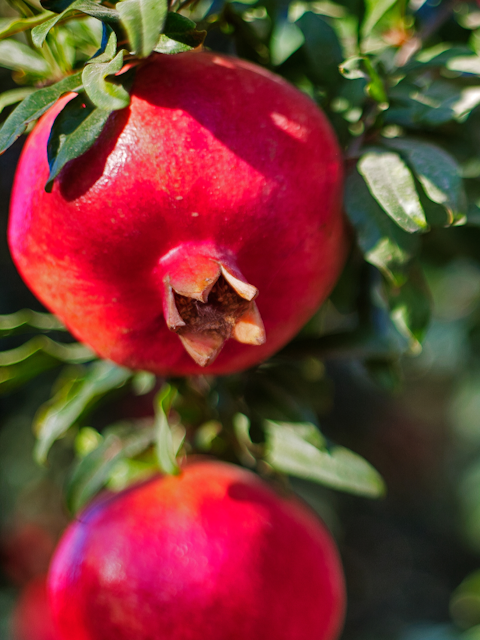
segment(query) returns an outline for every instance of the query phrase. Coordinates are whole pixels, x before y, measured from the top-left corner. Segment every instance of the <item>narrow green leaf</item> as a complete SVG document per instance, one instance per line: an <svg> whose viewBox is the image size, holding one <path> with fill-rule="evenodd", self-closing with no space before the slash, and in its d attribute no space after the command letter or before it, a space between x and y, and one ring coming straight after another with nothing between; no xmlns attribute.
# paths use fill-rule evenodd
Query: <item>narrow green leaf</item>
<svg viewBox="0 0 480 640"><path fill-rule="evenodd" d="M29 309L25 309L12 314L0 315L0 337L14 334L32 329L40 331L66 331L65 327L57 317L51 314L38 312Z"/></svg>
<svg viewBox="0 0 480 640"><path fill-rule="evenodd" d="M18 137L22 134L29 123L37 119L63 95L68 92L79 91L82 87L81 73L79 72L62 80L54 85L38 90L23 100L19 105L9 116L0 130L0 153L2 153L13 144Z"/></svg>
<svg viewBox="0 0 480 640"><path fill-rule="evenodd" d="M177 462L176 457L181 444L175 446L173 434L168 422L168 414L172 403L177 393L176 389L166 384L157 395L155 399L156 415L155 421L156 441L156 450L158 463L161 470L166 474L175 475L181 472Z"/></svg>
<svg viewBox="0 0 480 640"><path fill-rule="evenodd" d="M137 422L132 424L122 423L108 427L105 431L103 439L98 446L81 460L75 469L67 485L67 505L71 513L75 514L89 502L108 482L112 472L119 461L139 455L153 444L155 435L152 423L148 422Z"/></svg>
<svg viewBox="0 0 480 640"><path fill-rule="evenodd" d="M379 149L374 149L364 154L360 159L357 166L360 173L364 178L372 195L393 220L402 228L409 233L427 230L428 225L421 205L412 174L400 156L396 153Z"/></svg>
<svg viewBox="0 0 480 640"><path fill-rule="evenodd" d="M129 105L130 99L128 92L120 85L106 80L106 76L113 75L120 71L123 65L123 49L110 62L104 63L93 63L86 65L82 73L83 84L86 92L91 101L100 109L107 111L123 109Z"/></svg>
<svg viewBox="0 0 480 640"><path fill-rule="evenodd" d="M102 62L109 62L115 57L117 49L117 37L114 31L109 25L103 24L102 37L100 48L96 53L87 63L88 64Z"/></svg>
<svg viewBox="0 0 480 640"><path fill-rule="evenodd" d="M20 386L38 375L63 363L76 364L90 361L96 357L89 348L80 343L66 344L56 342L44 336L37 336L19 347L0 353L0 391L4 393Z"/></svg>
<svg viewBox="0 0 480 640"><path fill-rule="evenodd" d="M451 224L463 224L466 220L466 211L467 203L461 175L461 168L453 157L437 145L409 138L396 138L384 142L389 146L400 152L404 156L417 177L429 198L434 202L444 206L448 213Z"/></svg>
<svg viewBox="0 0 480 640"><path fill-rule="evenodd" d="M366 12L361 28L362 37L368 36L372 30L383 17L393 6L398 0L366 0Z"/></svg>
<svg viewBox="0 0 480 640"><path fill-rule="evenodd" d="M51 192L54 180L68 162L82 155L94 144L104 127L112 111L107 111L86 103L84 96L80 95L70 101L57 117L52 128L48 142L47 151L50 174L44 190Z"/></svg>
<svg viewBox="0 0 480 640"><path fill-rule="evenodd" d="M380 475L366 460L349 450L339 446L327 447L323 438L314 425L307 423L301 424L285 423L266 421L267 449L266 461L274 468L285 473L317 482L332 488L372 498L381 497L385 492L385 485Z"/></svg>
<svg viewBox="0 0 480 640"><path fill-rule="evenodd" d="M52 13L48 11L37 15L26 18L15 18L0 21L0 40L24 31L31 29L37 26L48 20L52 17Z"/></svg>
<svg viewBox="0 0 480 640"><path fill-rule="evenodd" d="M410 348L413 353L420 353L421 345L429 325L432 305L430 292L422 271L418 263L413 263L411 267L407 281L400 287L395 287L386 282L387 299L390 309L390 316L398 331L410 341Z"/></svg>
<svg viewBox="0 0 480 640"><path fill-rule="evenodd" d="M294 23L286 19L276 22L272 31L270 42L271 63L276 66L280 65L304 44L305 38L300 28Z"/></svg>
<svg viewBox="0 0 480 640"><path fill-rule="evenodd" d="M106 22L115 23L119 21L120 17L117 11L105 7L91 0L74 0L62 13L55 15L45 22L32 30L32 40L35 46L40 48L43 44L49 32L58 22L63 20L68 16L75 12L82 13Z"/></svg>
<svg viewBox="0 0 480 640"><path fill-rule="evenodd" d="M139 57L148 57L154 49L157 44L160 34L165 24L168 8L167 0L123 0L115 5L121 17L122 23L128 36L132 51Z"/></svg>
<svg viewBox="0 0 480 640"><path fill-rule="evenodd" d="M0 96L0 113L7 107L17 103L21 101L29 95L34 93L35 89L31 87L22 87L24 88L14 89L9 91L3 92Z"/></svg>
<svg viewBox="0 0 480 640"><path fill-rule="evenodd" d="M91 366L86 375L77 382L71 393L65 394L61 389L57 394L45 407L36 421L35 428L38 437L35 452L35 458L41 463L45 462L48 452L54 441L64 435L69 428L77 421L87 408L111 391L124 385L134 375L131 371L114 365L106 361L99 361Z"/></svg>
<svg viewBox="0 0 480 640"><path fill-rule="evenodd" d="M381 208L371 194L364 180L355 169L354 170L348 174L345 185L345 210L356 231L358 243L367 261L377 267L394 285L399 286L406 281L406 266L419 248L418 238L402 230Z"/></svg>
<svg viewBox="0 0 480 640"><path fill-rule="evenodd" d="M19 70L40 76L46 76L49 72L49 67L45 59L37 52L28 46L14 39L8 39L0 41L0 66L14 70Z"/></svg>

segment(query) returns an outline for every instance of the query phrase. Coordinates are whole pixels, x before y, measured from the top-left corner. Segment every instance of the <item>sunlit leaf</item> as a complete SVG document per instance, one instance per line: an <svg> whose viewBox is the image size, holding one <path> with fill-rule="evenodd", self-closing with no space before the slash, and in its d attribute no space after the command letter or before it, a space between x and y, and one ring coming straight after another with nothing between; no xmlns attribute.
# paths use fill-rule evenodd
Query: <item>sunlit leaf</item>
<svg viewBox="0 0 480 640"><path fill-rule="evenodd" d="M372 30L383 17L395 4L398 0L366 0L366 12L361 28L362 37L368 36Z"/></svg>
<svg viewBox="0 0 480 640"><path fill-rule="evenodd" d="M38 437L35 452L36 459L41 463L45 462L49 450L54 441L65 434L67 430L71 427L90 406L111 391L120 387L132 377L133 373L126 369L114 365L106 361L101 361L91 366L85 376L81 378L75 386L72 393L66 395L60 392L43 408L34 426Z"/></svg>
<svg viewBox="0 0 480 640"><path fill-rule="evenodd" d="M421 205L412 174L400 156L396 153L379 149L369 151L362 156L357 164L358 170L365 180L371 193L380 205L401 228L410 233L426 230L428 226L423 209Z"/></svg>
<svg viewBox="0 0 480 640"><path fill-rule="evenodd" d="M3 153L22 134L29 123L37 119L63 95L68 92L81 90L82 86L81 73L79 72L62 80L55 84L45 88L36 91L23 100L9 116L0 130L0 153Z"/></svg>
<svg viewBox="0 0 480 640"><path fill-rule="evenodd" d="M123 0L117 3L116 7L120 15L122 23L128 36L132 51L139 57L148 57L157 44L160 34L165 24L168 8L167 0Z"/></svg>
<svg viewBox="0 0 480 640"><path fill-rule="evenodd" d="M464 192L460 166L453 157L437 145L409 138L395 138L384 143L400 152L404 156L420 182L429 198L434 202L444 206L448 211L451 223L463 223L466 219L466 197Z"/></svg>
<svg viewBox="0 0 480 640"><path fill-rule="evenodd" d="M172 403L177 393L177 389L166 384L157 395L155 399L156 414L155 421L155 435L157 459L160 468L164 473L174 475L179 473L180 469L177 462L177 455L182 443L175 440L173 433L168 421L168 415Z"/></svg>
<svg viewBox="0 0 480 640"><path fill-rule="evenodd" d="M0 20L0 40L35 27L50 19L52 15L50 11L26 18L15 18L3 20Z"/></svg>
<svg viewBox="0 0 480 640"><path fill-rule="evenodd" d="M128 106L130 102L130 96L122 85L106 80L107 76L113 75L120 71L123 65L123 49L110 62L102 63L95 63L87 64L82 73L83 84L86 92L91 101L100 109L107 111L117 110L122 109Z"/></svg>
<svg viewBox="0 0 480 640"><path fill-rule="evenodd" d="M345 210L356 231L358 243L364 254L366 260L378 268L397 286L401 285L406 279L405 268L418 249L418 238L404 231L389 217L372 196L363 178L354 170L348 174L345 186Z"/></svg>
<svg viewBox="0 0 480 640"><path fill-rule="evenodd" d="M45 59L38 53L30 47L14 39L8 39L0 41L0 66L14 70L19 70L40 76L46 76L49 72L49 66Z"/></svg>
<svg viewBox="0 0 480 640"><path fill-rule="evenodd" d="M267 436L267 450L266 461L274 468L285 473L314 481L332 488L373 498L382 496L385 492L385 485L380 475L366 460L349 450L339 446L327 447L325 440L313 424L298 424L266 421L265 425Z"/></svg>
<svg viewBox="0 0 480 640"><path fill-rule="evenodd" d="M0 337L33 329L40 331L66 331L65 327L57 317L51 314L38 312L29 309L25 309L12 314L0 315Z"/></svg>
<svg viewBox="0 0 480 640"><path fill-rule="evenodd" d="M21 101L35 91L35 89L31 87L22 87L24 88L15 89L8 91L3 92L0 96L0 113L7 107L17 103Z"/></svg>
<svg viewBox="0 0 480 640"><path fill-rule="evenodd" d="M297 50L301 47L305 40L303 33L297 25L286 19L281 21L277 21L274 27L271 35L270 46L271 60L273 65L277 66L281 64L293 54Z"/></svg>
<svg viewBox="0 0 480 640"><path fill-rule="evenodd" d="M86 152L94 143L100 134L112 111L107 111L86 103L84 97L80 95L70 101L57 117L51 130L47 148L50 174L44 190L51 192L54 180L66 164Z"/></svg>

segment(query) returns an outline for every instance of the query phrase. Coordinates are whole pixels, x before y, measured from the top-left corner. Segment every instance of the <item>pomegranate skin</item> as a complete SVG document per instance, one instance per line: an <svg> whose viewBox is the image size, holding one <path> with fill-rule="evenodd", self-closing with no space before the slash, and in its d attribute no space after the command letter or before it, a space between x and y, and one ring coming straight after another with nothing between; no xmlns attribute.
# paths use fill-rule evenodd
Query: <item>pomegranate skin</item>
<svg viewBox="0 0 480 640"><path fill-rule="evenodd" d="M198 461L188 466L180 476L159 478L93 504L70 527L61 541L53 560L49 578L50 600L62 640L260 640L333 640L338 637L343 620L345 600L343 574L335 544L324 526L300 503L279 497L252 473L229 464Z"/></svg>
<svg viewBox="0 0 480 640"><path fill-rule="evenodd" d="M232 373L254 365L274 353L298 332L328 295L342 268L348 243L341 208L342 169L340 151L327 119L310 99L278 77L250 63L215 54L194 52L172 56L155 55L137 71L130 108L113 113L99 139L87 153L66 165L49 194L43 190L48 176L46 149L49 133L60 104L48 111L27 140L18 168L12 196L9 238L12 255L23 278L41 301L62 319L74 335L104 357L131 368L149 370L158 374ZM162 270L162 259L179 249L186 255L208 254L212 259L229 261L260 292L256 301L265 328L266 342L259 347L228 340L217 359L204 370L193 361L164 319L164 283L169 274Z"/></svg>

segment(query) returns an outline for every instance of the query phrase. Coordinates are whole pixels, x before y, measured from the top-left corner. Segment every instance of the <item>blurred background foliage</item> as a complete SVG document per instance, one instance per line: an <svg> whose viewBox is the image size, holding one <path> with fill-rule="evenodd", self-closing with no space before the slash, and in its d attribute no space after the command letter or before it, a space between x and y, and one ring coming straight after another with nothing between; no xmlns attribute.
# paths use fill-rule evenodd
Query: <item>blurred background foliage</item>
<svg viewBox="0 0 480 640"><path fill-rule="evenodd" d="M252 372L215 380L207 376L183 380L158 380L146 372L132 372L98 360L85 346L77 343L25 288L10 259L6 242L8 200L22 137L0 157L1 273L0 308L0 638L11 639L11 617L19 594L32 578L45 573L54 544L72 514L105 485L116 490L161 468L174 471L177 455L207 454L242 464L281 484L288 484L320 514L336 536L346 568L349 605L343 640L480 640L480 7L474 2L447 0L241 1L199 0L182 4L182 14L197 23L207 48L250 59L284 76L322 105L336 131L346 157L345 208L355 236L349 261L332 296L299 336L279 354ZM19 100L81 68L100 46L103 25L97 19L76 13L53 27L42 46L35 46L24 24L41 25L52 16L34 0L0 0L0 120L5 121Z"/></svg>

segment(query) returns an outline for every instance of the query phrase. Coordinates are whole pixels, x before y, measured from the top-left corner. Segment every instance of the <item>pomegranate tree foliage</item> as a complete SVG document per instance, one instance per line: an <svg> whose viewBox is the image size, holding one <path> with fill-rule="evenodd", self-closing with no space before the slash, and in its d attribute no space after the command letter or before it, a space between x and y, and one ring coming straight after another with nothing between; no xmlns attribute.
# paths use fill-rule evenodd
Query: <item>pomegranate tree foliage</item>
<svg viewBox="0 0 480 640"><path fill-rule="evenodd" d="M255 371L219 379L157 381L150 373L130 371L97 359L87 347L71 341L55 317L28 310L0 317L0 337L24 332L31 337L21 345L0 353L0 389L9 391L52 368L63 366L54 395L36 417L37 459L44 463L53 441L75 431L78 462L67 491L69 505L74 512L113 479L119 462L127 466L127 482L158 467L175 474L178 456L193 452L207 452L251 466L307 478L335 488L375 498L384 492L383 480L361 456L326 441L319 431L317 372L325 356L358 358L374 380L392 389L398 384L399 358L419 353L429 324L431 299L420 260L433 230L478 223L480 200L477 178L480 172L474 129L476 107L480 104L480 13L475 2L445 1L436 7L420 0L353 0L312 2L276 0L223 1L219 0L122 0L118 2L82 0L13 0L3 5L0 23L0 65L10 70L17 87L0 94L0 152L4 151L64 94L73 90L79 94L56 118L47 148L50 172L46 191L67 161L82 155L96 140L111 112L129 107L129 90L138 64L154 52L174 54L203 46L252 60L279 73L316 101L327 112L344 150L346 175L344 205L355 236L350 259L335 290L322 311L291 344ZM101 404L131 390L142 396L156 391L156 417L113 424L100 433L86 426L86 417ZM448 42L442 30L448 24Z"/></svg>

